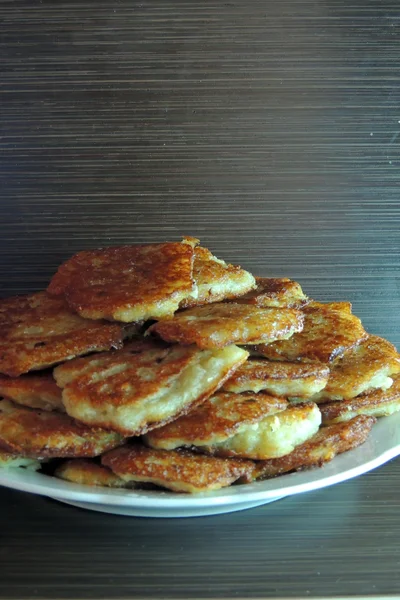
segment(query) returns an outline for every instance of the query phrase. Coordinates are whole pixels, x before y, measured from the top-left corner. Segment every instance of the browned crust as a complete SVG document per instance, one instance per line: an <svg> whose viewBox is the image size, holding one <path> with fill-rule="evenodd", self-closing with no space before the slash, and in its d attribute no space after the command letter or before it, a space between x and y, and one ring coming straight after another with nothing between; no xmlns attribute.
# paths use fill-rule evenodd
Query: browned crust
<svg viewBox="0 0 400 600"><path fill-rule="evenodd" d="M391 414L397 410L400 410L400 377L398 374L393 380L393 384L389 389L385 390L378 389L349 400L324 403L319 405L322 415L323 423L332 423L347 420L355 414L372 414L377 417Z"/></svg>
<svg viewBox="0 0 400 600"><path fill-rule="evenodd" d="M143 307L143 318L151 318L146 309L148 305L157 305L166 300L183 297L193 291L194 282L192 277L193 263L193 248L189 243L175 242L132 246L120 246L80 252L61 265L48 286L48 293L55 295L64 294L70 306L80 314L89 318L102 318L113 320L118 310L138 305Z"/></svg>
<svg viewBox="0 0 400 600"><path fill-rule="evenodd" d="M176 491L180 485L190 486L197 491L216 489L230 485L239 479L249 480L255 464L251 461L235 459L224 459L202 455L185 450L175 450L169 451L152 449L138 443L121 447L102 456L102 464L108 467L115 473L127 481L148 481Z"/></svg>
<svg viewBox="0 0 400 600"><path fill-rule="evenodd" d="M79 355L105 350L122 346L123 331L120 325L83 319L71 311L62 298L53 298L44 292L39 292L31 295L14 297L0 300L0 328L2 332L0 343L0 373L15 377L32 370L42 369Z"/></svg>
<svg viewBox="0 0 400 600"><path fill-rule="evenodd" d="M55 469L54 475L59 478L64 480L83 485L119 488L126 487L126 482L113 473L109 468L89 459L82 459L78 458L65 461Z"/></svg>
<svg viewBox="0 0 400 600"><path fill-rule="evenodd" d="M208 443L210 437L226 438L234 434L242 425L256 423L267 416L285 410L289 404L282 398L274 397L268 394L261 393L257 394L249 393L238 394L222 392L210 398L189 413L163 427L155 429L146 436L146 443L151 446L156 447L164 441L185 439L185 443L180 445L190 445L195 444L196 440L203 440L202 443Z"/></svg>
<svg viewBox="0 0 400 600"><path fill-rule="evenodd" d="M303 330L293 335L290 339L277 341L271 344L260 344L255 346L253 350L271 360L281 360L330 363L335 359L343 355L345 351L355 346L368 335L364 329L360 319L345 310L339 310L328 306L319 305L317 306L305 306L303 310L305 316Z"/></svg>
<svg viewBox="0 0 400 600"><path fill-rule="evenodd" d="M375 417L360 415L344 423L339 423L322 428L309 440L299 446L288 455L278 458L257 462L254 474L254 479L265 479L281 475L285 473L321 466L325 463L332 460L336 455L352 449L364 443L376 421Z"/></svg>
<svg viewBox="0 0 400 600"><path fill-rule="evenodd" d="M277 381L289 379L292 381L310 377L321 378L326 378L329 374L329 366L319 363L293 363L285 361L270 361L263 359L251 358L238 368L229 380L229 384L243 384L254 379L258 379L262 381L268 381L270 380ZM285 370L282 367L284 364Z"/></svg>
<svg viewBox="0 0 400 600"><path fill-rule="evenodd" d="M73 420L68 415L54 412L49 412L17 406L7 402L6 411L1 410L5 401L0 401L0 448L7 451L31 458L58 457L91 457L96 456L123 443L123 438L116 433L86 426Z"/></svg>
<svg viewBox="0 0 400 600"><path fill-rule="evenodd" d="M62 365L55 370L55 378L60 385L64 384L63 400L68 412L81 421L86 423L86 418L75 411L84 403L88 404L101 414L106 403L111 404L114 408L129 406L134 410L136 406L159 392L163 386L168 387L171 378L179 375L197 353L202 352L196 347L169 347L152 343L153 348L144 352L130 351L130 345L122 350L84 359L78 359L72 363ZM226 367L218 380L214 384L210 384L178 410L173 411L168 418L144 422L134 430L123 427L112 419L106 420L102 414L100 423L93 415L92 425L96 425L117 431L126 436L137 436L164 425L190 411L216 391L231 375L240 363L239 359L234 366ZM151 369L155 376L151 379L140 377L140 369ZM102 370L108 373L115 368L115 373L104 378L100 377ZM78 367L76 374L70 374L74 367ZM245 353L242 360L246 360Z"/></svg>
<svg viewBox="0 0 400 600"><path fill-rule="evenodd" d="M194 251L193 276L198 288L198 296L195 298L189 296L180 303L180 308L190 308L215 302L230 298L235 298L245 293L254 287L254 283L246 280L250 274L237 265L228 264L217 260L209 250L203 247L197 246ZM229 289L233 283L238 289L237 293Z"/></svg>
<svg viewBox="0 0 400 600"><path fill-rule="evenodd" d="M275 307L300 308L307 304L308 298L305 296L299 283L287 278L271 278L255 277L257 288L241 296L236 301L240 303L255 305L259 307Z"/></svg>
<svg viewBox="0 0 400 600"><path fill-rule="evenodd" d="M161 320L150 327L147 333L155 333L167 342L185 345L195 344L200 348L204 349L221 348L230 344L250 344L261 339L280 339L302 329L303 323L303 317L300 311L293 309L260 309L256 307L242 304L230 303L217 303L211 305L198 307L180 312L171 318Z"/></svg>
<svg viewBox="0 0 400 600"><path fill-rule="evenodd" d="M12 400L17 403L34 408L40 408L44 410L64 410L62 402L61 390L57 385L51 373L41 373L39 374L31 374L14 378L0 375L0 395Z"/></svg>
<svg viewBox="0 0 400 600"><path fill-rule="evenodd" d="M356 346L350 349L340 358L333 362L331 369L331 374L327 384L321 395L322 400L326 394L328 400L335 399L334 396L345 399L349 399L358 395L357 390L377 373L386 368L387 375L393 375L400 372L400 358L394 345L382 338L373 335L369 335Z"/></svg>

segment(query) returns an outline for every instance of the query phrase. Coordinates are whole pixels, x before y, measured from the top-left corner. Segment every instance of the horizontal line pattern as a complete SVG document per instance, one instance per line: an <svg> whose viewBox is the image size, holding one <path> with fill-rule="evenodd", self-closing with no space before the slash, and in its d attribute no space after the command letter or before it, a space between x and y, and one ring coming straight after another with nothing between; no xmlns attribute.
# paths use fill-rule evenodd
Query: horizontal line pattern
<svg viewBox="0 0 400 600"><path fill-rule="evenodd" d="M174 240L187 233L198 237L219 256L265 276L290 276L300 281L308 295L325 301L349 299L369 331L385 336L400 346L400 295L399 192L400 92L398 71L400 14L395 0L285 0L271 3L265 0L3 0L0 9L0 296L43 289L60 262L78 250L108 245ZM3 576L0 597L81 598L302 597L385 594L398 592L398 461L353 482L244 513L199 520L122 519L77 510L36 497L3 490L0 517Z"/></svg>
<svg viewBox="0 0 400 600"><path fill-rule="evenodd" d="M399 311L399 209L398 186L400 115L397 70L400 16L393 2L263 2L184 1L152 0L145 2L27 2L17 0L0 3L1 32L0 101L1 226L0 295L27 292L44 287L60 261L80 249L104 245L177 239L183 234L197 235L218 255L262 275L286 275L298 279L309 294L326 300L349 298L370 329L400 343L400 335L393 325Z"/></svg>

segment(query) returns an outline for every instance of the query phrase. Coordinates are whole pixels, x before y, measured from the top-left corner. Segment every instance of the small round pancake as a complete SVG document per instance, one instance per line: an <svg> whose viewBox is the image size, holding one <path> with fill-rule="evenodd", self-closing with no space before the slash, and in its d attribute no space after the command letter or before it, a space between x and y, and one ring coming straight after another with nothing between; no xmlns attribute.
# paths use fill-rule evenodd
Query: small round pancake
<svg viewBox="0 0 400 600"><path fill-rule="evenodd" d="M43 292L0 300L0 327L2 334L0 342L0 373L15 377L32 370L39 370L80 355L107 350L114 347L121 347L125 333L121 325L87 320L73 313L62 298L54 298Z"/></svg>
<svg viewBox="0 0 400 600"><path fill-rule="evenodd" d="M251 274L240 267L228 264L224 261L217 258L207 249L199 246L195 248L194 253L193 275L197 288L197 294L195 297L189 296L180 303L180 308L189 308L219 301L229 298L235 298L247 292L255 287L255 279Z"/></svg>
<svg viewBox="0 0 400 600"><path fill-rule="evenodd" d="M6 469L13 468L19 468L19 467L35 471L41 469L41 463L36 459L31 458L17 454L1 450L0 451L0 468Z"/></svg>
<svg viewBox="0 0 400 600"><path fill-rule="evenodd" d="M254 468L254 462L231 459L224 459L202 455L185 450L175 450L169 451L152 449L138 443L123 446L102 456L102 464L109 468L116 474L127 482L148 482L177 492L196 493L219 489L230 485L239 480L248 481Z"/></svg>
<svg viewBox="0 0 400 600"><path fill-rule="evenodd" d="M276 395L286 397L296 396L306 399L321 391L327 383L330 371L328 366L318 363L295 363L283 361L269 361L265 359L255 359L251 358L241 365L225 383L223 389L227 391L239 393L247 391L257 392L264 391Z"/></svg>
<svg viewBox="0 0 400 600"><path fill-rule="evenodd" d="M195 344L203 349L220 348L232 344L268 343L278 339L286 339L303 328L303 316L300 311L293 309L264 309L249 305L233 303L216 303L179 312L174 317L160 321L151 326L146 332L155 333L168 342L184 344Z"/></svg>
<svg viewBox="0 0 400 600"><path fill-rule="evenodd" d="M283 456L293 451L296 446L303 443L318 431L321 421L321 415L317 405L311 402L290 406L285 410L266 417L255 424L244 427L235 434L226 440L209 446L200 446L200 450L217 456L250 458L256 460L260 460Z"/></svg>
<svg viewBox="0 0 400 600"><path fill-rule="evenodd" d="M75 421L66 414L44 411L18 406L7 400L1 400L0 405L0 448L12 453L17 453L29 458L72 457L91 457L96 456L123 443L123 439L119 434L97 428L91 428Z"/></svg>
<svg viewBox="0 0 400 600"><path fill-rule="evenodd" d="M359 415L346 422L319 428L318 432L308 440L294 449L291 453L282 457L258 462L253 473L254 479L264 479L278 476L288 472L301 470L313 467L318 467L332 460L336 455L350 450L364 443L376 421L374 417Z"/></svg>
<svg viewBox="0 0 400 600"><path fill-rule="evenodd" d="M255 424L267 416L285 410L288 405L284 399L271 396L267 394L248 394L217 393L186 415L177 419L165 426L152 431L145 436L145 441L150 447L170 450L182 446L197 446L210 445L221 442L241 431L244 427Z"/></svg>
<svg viewBox="0 0 400 600"><path fill-rule="evenodd" d="M279 341L268 345L264 344L256 346L253 350L271 360L330 363L335 359L341 356L348 350L356 345L367 336L360 319L345 310L339 310L335 307L331 308L328 304L324 306L305 306L303 310L305 317L302 331L293 335L290 339Z"/></svg>
<svg viewBox="0 0 400 600"><path fill-rule="evenodd" d="M161 318L173 314L187 296L195 294L196 289L192 276L194 255L191 243L184 242L113 247L80 252L61 265L48 287L48 293L56 295L64 294L69 305L83 317L91 319L104 319L130 322Z"/></svg>
<svg viewBox="0 0 400 600"><path fill-rule="evenodd" d="M377 417L389 416L400 410L400 376L398 375L393 378L393 385L388 389L384 390L380 389L371 391L349 400L340 401L325 403L319 405L321 411L323 423L328 424L346 421L357 415L367 415Z"/></svg>
<svg viewBox="0 0 400 600"><path fill-rule="evenodd" d="M64 385L63 402L69 415L87 424L108 428L130 436L139 435L164 424L187 412L212 394L248 356L247 352L233 345L219 350L201 350L194 346L171 346L159 345L143 351L131 350L129 344L126 349L74 361L58 367L53 372L58 385Z"/></svg>
<svg viewBox="0 0 400 600"><path fill-rule="evenodd" d="M0 395L19 404L33 408L38 408L49 411L56 410L63 412L65 409L62 401L61 390L57 385L51 373L42 373L38 374L31 374L14 378L0 375Z"/></svg>
<svg viewBox="0 0 400 600"><path fill-rule="evenodd" d="M268 278L256 277L256 289L252 290L236 300L238 303L251 304L260 307L274 307L299 308L305 305L308 301L308 297L304 294L300 284L287 278Z"/></svg>
<svg viewBox="0 0 400 600"><path fill-rule="evenodd" d="M80 459L78 458L65 461L55 469L54 475L59 478L70 482L84 485L104 487L121 488L127 487L127 483L116 475L108 468L90 459Z"/></svg>
<svg viewBox="0 0 400 600"><path fill-rule="evenodd" d="M369 335L366 339L362 340L357 346L346 351L343 356L332 363L330 376L326 387L316 396L311 399L316 402L334 401L351 399L373 389L389 389L393 382L391 376L400 373L400 357L395 347L388 341L377 336Z"/></svg>

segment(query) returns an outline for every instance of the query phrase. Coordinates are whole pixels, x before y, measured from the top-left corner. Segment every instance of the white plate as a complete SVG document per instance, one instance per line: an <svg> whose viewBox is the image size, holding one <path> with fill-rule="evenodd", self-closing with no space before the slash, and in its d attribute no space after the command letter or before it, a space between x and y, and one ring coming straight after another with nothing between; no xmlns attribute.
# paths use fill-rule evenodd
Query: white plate
<svg viewBox="0 0 400 600"><path fill-rule="evenodd" d="M266 481L229 487L219 491L192 495L158 491L140 491L89 487L70 483L42 474L21 469L0 470L0 484L14 489L47 496L86 509L123 515L153 517L187 517L219 514L242 510L276 501L286 496L297 494L333 485L363 474L380 466L400 454L400 412L392 416L380 419L374 426L368 439L362 446L336 457L333 461L320 468L289 474Z"/></svg>

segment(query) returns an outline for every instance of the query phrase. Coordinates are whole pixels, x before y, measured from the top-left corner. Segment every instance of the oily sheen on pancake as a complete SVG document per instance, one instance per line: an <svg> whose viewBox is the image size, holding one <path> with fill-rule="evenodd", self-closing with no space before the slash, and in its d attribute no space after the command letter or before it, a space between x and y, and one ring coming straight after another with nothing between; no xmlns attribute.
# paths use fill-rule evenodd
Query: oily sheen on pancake
<svg viewBox="0 0 400 600"><path fill-rule="evenodd" d="M233 303L216 303L206 306L198 307L177 313L172 318L164 319L153 325L149 328L148 333L156 334L166 341L185 345L194 344L204 349L221 348L230 344L270 343L275 340L288 338L303 328L303 316L300 311L293 309L261 309L255 306Z"/></svg>
<svg viewBox="0 0 400 600"><path fill-rule="evenodd" d="M63 298L53 298L43 291L25 296L19 296L0 300L0 327L2 334L0 341L0 373L14 377L32 370L39 370L84 354L121 347L125 336L125 329L120 325L85 319L74 313L65 302Z"/></svg>
<svg viewBox="0 0 400 600"><path fill-rule="evenodd" d="M163 345L139 352L128 347L119 351L81 359L55 368L54 375L57 383L63 387L63 402L69 415L87 424L109 428L125 435L136 436L162 425L185 413L212 394L248 356L247 352L234 345L215 350L201 350L195 346L167 346Z"/></svg>
<svg viewBox="0 0 400 600"><path fill-rule="evenodd" d="M80 252L60 266L49 285L48 292L55 295L64 295L71 308L85 318L116 320L124 322L135 322L160 318L173 314L185 297L196 295L196 289L192 274L194 256L192 244L184 242L170 242L170 243L114 247Z"/></svg>

